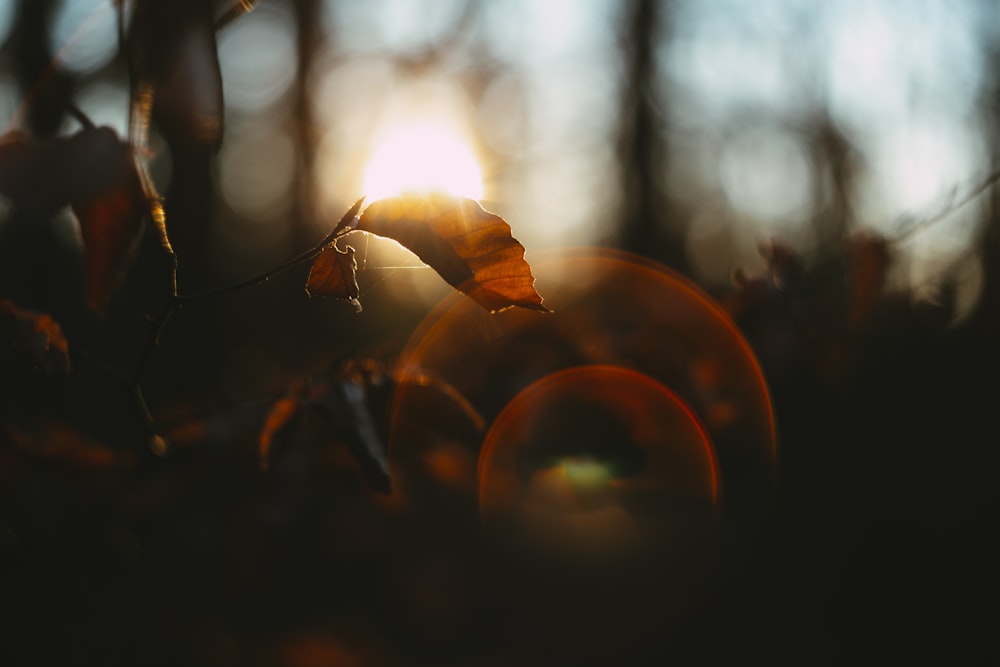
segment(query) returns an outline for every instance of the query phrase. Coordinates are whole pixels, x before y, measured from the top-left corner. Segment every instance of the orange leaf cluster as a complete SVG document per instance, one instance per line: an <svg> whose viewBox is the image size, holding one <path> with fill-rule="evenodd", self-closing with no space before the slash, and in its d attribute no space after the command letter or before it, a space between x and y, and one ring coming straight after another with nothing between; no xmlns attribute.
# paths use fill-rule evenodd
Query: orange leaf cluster
<svg viewBox="0 0 1000 667"><path fill-rule="evenodd" d="M395 240L416 255L450 284L490 312L497 312L514 306L547 312L535 287L530 267L524 259L525 248L512 235L510 226L503 218L486 210L475 200L441 194L401 196L380 200L368 206L358 221L355 229ZM353 248L341 252L331 243L313 263L307 287L311 295L320 294L350 301L360 310ZM335 230L335 239L349 231L351 227L342 220Z"/></svg>

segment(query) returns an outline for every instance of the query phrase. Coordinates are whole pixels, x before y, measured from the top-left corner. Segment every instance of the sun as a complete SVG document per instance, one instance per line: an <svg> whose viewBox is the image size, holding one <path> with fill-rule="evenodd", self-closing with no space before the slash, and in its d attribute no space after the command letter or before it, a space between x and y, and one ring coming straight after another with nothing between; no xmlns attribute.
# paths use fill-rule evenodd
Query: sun
<svg viewBox="0 0 1000 667"><path fill-rule="evenodd" d="M457 133L444 125L424 121L399 125L386 132L378 143L364 172L363 190L369 201L409 192L439 192L480 200L483 195L482 174L473 152Z"/></svg>

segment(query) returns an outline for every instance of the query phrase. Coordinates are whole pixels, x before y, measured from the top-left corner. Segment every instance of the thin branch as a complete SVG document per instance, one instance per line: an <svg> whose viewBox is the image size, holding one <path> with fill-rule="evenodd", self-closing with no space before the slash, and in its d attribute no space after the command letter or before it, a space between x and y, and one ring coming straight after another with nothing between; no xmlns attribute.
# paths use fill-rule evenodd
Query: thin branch
<svg viewBox="0 0 1000 667"><path fill-rule="evenodd" d="M166 256L170 282L169 301L154 322L141 357L138 361L131 383L136 408L151 437L151 446L164 447L164 441L158 436L156 425L144 396L142 385L146 370L160 344L160 338L172 316L186 304L198 300L228 293L264 282L276 275L316 257L329 245L354 228L358 214L365 198L361 197L345 214L333 230L314 246L269 271L241 282L189 295L179 295L177 289L177 258L168 239L163 208L159 198L144 169L138 169L151 204L151 218L158 236L159 244Z"/></svg>
<svg viewBox="0 0 1000 667"><path fill-rule="evenodd" d="M214 30L217 32L224 28L241 16L251 12L254 8L256 4L256 0L237 0L214 22Z"/></svg>
<svg viewBox="0 0 1000 667"><path fill-rule="evenodd" d="M66 111L86 129L95 129L96 125L88 115L71 102L66 104Z"/></svg>
<svg viewBox="0 0 1000 667"><path fill-rule="evenodd" d="M145 399L142 387L142 383L148 366L159 346L162 333L172 316L181 306L176 299L172 299L153 324L141 357L138 362L132 378L131 385L135 405L140 417L143 421L150 436L154 438L157 434L156 425Z"/></svg>
<svg viewBox="0 0 1000 667"><path fill-rule="evenodd" d="M181 305L194 301L224 294L265 282L272 277L303 263L315 258L328 246L341 237L353 230L356 217L366 197L361 197L345 214L331 232L315 245L278 266L263 273L231 285L215 288L198 293L174 297L177 304Z"/></svg>
<svg viewBox="0 0 1000 667"><path fill-rule="evenodd" d="M266 282L271 278L281 273L318 256L330 241L325 237L319 244L288 260L280 265L254 277L232 284L188 295L176 296L177 304L184 304L210 297L221 295Z"/></svg>
<svg viewBox="0 0 1000 667"><path fill-rule="evenodd" d="M898 244L908 240L918 233L934 225L952 214L959 209L972 202L1000 181L1000 170L991 174L956 202L952 201L947 203L943 209L930 217L922 220L897 235L892 241Z"/></svg>

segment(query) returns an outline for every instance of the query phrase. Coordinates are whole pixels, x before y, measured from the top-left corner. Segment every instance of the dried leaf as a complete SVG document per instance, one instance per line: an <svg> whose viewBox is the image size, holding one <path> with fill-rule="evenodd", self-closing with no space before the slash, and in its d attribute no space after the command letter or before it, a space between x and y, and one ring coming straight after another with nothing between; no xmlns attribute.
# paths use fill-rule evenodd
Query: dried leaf
<svg viewBox="0 0 1000 667"><path fill-rule="evenodd" d="M273 404L260 431L258 442L261 469L267 471L278 452L292 436L291 427L301 415L315 415L322 418L314 422L320 429L294 435L298 442L324 447L334 444L347 446L369 485L380 493L389 493L391 489L388 460L383 436L374 417L384 412L394 385L393 380L383 365L371 359L336 366L330 372L305 383L293 383L288 392Z"/></svg>
<svg viewBox="0 0 1000 667"><path fill-rule="evenodd" d="M121 284L130 256L130 251L141 228L143 218L149 210L149 203L142 186L127 144L121 144L122 149L115 166L115 179L109 188L95 195L72 203L72 209L79 222L85 249L86 296L88 305L95 310L103 311L111 295Z"/></svg>
<svg viewBox="0 0 1000 667"><path fill-rule="evenodd" d="M68 350L68 344L59 324L50 315L16 307L10 300L0 298L0 323L9 333L14 347L33 360L38 367L45 372L52 374L56 373L65 374L70 371L70 362Z"/></svg>
<svg viewBox="0 0 1000 667"><path fill-rule="evenodd" d="M361 196L344 215L328 238L335 238L348 231L352 230L356 227L358 220L358 212L367 197Z"/></svg>
<svg viewBox="0 0 1000 667"><path fill-rule="evenodd" d="M272 448L276 437L289 425L291 421L299 412L301 399L298 390L292 394L281 398L274 403L266 418L258 438L259 465L262 471L269 471Z"/></svg>
<svg viewBox="0 0 1000 667"><path fill-rule="evenodd" d="M16 129L0 137L0 193L7 197L14 208L33 216L44 217L52 214L76 199L91 196L109 187L116 177L115 167L124 145L112 129L89 127L69 136L50 139L35 139Z"/></svg>
<svg viewBox="0 0 1000 667"><path fill-rule="evenodd" d="M355 257L355 249L348 245L345 251L340 251L335 245L331 244L324 248L318 257L313 262L308 278L306 291L311 296L319 295L328 296L348 301L354 306L357 312L361 312L362 308L359 298L359 287L356 280L357 263Z"/></svg>
<svg viewBox="0 0 1000 667"><path fill-rule="evenodd" d="M129 251L141 228L142 220L150 207L138 175L130 146L109 127L88 127L71 136L35 141L17 130L0 137L0 193L8 197L14 208L36 216L47 216L70 204L80 223L86 254L86 292L89 305L98 311L103 309L112 291L120 284L128 259Z"/></svg>
<svg viewBox="0 0 1000 667"><path fill-rule="evenodd" d="M357 374L351 374L335 383L341 418L350 426L345 431L348 447L354 455L370 485L377 491L387 494L391 492L390 470L385 445L372 417L368 394L368 388L364 376Z"/></svg>
<svg viewBox="0 0 1000 667"><path fill-rule="evenodd" d="M368 206L358 224L357 229L393 239L411 251L443 277L451 285L466 294L490 312L496 312L514 306L543 311L547 311L535 289L530 267L524 259L524 247L512 237L509 225L499 216L484 210L476 200L439 194L425 196L411 195L383 199Z"/></svg>

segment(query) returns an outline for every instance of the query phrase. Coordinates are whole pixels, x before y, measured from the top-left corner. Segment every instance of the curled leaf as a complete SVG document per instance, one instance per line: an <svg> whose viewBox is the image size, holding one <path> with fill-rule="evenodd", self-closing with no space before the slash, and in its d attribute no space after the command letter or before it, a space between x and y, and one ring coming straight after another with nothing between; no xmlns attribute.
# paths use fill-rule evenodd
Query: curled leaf
<svg viewBox="0 0 1000 667"><path fill-rule="evenodd" d="M361 196L344 215L330 235L330 238L335 238L355 228L358 222L358 213L366 197Z"/></svg>
<svg viewBox="0 0 1000 667"><path fill-rule="evenodd" d="M312 265L307 282L307 292L310 296L319 295L328 296L348 301L354 306L357 312L361 312L362 308L359 298L359 287L356 280L357 263L355 257L355 249L348 245L345 251L340 251L335 245L331 244L323 249Z"/></svg>
<svg viewBox="0 0 1000 667"><path fill-rule="evenodd" d="M409 195L380 200L369 205L361 217L357 229L395 240L415 254L454 287L467 295L491 313L514 306L543 311L542 299L535 289L530 267L524 259L525 248L512 236L510 227L503 218L486 210L475 200L441 194Z"/></svg>

